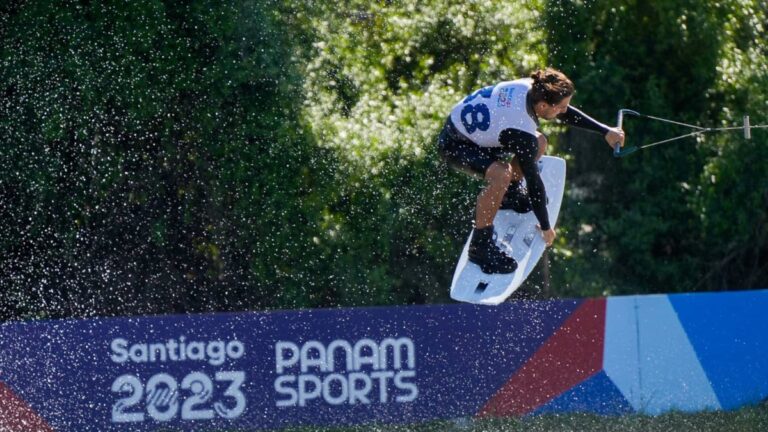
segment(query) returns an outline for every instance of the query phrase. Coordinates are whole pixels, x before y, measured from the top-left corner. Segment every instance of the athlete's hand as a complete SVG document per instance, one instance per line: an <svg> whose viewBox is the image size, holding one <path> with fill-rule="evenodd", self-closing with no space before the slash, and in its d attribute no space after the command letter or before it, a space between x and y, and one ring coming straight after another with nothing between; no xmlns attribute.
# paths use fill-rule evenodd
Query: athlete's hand
<svg viewBox="0 0 768 432"><path fill-rule="evenodd" d="M552 245L556 235L554 228L550 228L550 229L545 231L541 230L541 227L537 225L542 234L542 236L545 242L548 247Z"/></svg>
<svg viewBox="0 0 768 432"><path fill-rule="evenodd" d="M605 139L611 148L614 148L616 143L620 143L620 147L624 147L625 135L623 130L619 128L609 128L608 132L605 135Z"/></svg>

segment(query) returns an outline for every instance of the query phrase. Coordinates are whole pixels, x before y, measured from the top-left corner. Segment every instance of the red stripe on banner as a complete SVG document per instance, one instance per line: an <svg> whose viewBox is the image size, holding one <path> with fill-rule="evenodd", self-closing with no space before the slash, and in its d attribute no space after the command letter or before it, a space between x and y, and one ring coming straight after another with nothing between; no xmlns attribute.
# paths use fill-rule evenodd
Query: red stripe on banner
<svg viewBox="0 0 768 432"><path fill-rule="evenodd" d="M529 413L602 370L606 302L605 298L585 300L568 318L563 324L515 374L498 391L479 412L477 416L521 416Z"/></svg>
<svg viewBox="0 0 768 432"><path fill-rule="evenodd" d="M0 382L0 431L5 432L54 432L54 429L31 408L24 400L20 398L4 383Z"/></svg>

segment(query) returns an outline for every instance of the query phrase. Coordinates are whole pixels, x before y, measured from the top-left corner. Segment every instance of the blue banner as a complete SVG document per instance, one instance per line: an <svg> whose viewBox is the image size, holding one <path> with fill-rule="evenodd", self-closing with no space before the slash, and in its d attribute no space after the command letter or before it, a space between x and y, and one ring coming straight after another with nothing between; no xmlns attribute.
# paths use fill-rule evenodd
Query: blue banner
<svg viewBox="0 0 768 432"><path fill-rule="evenodd" d="M653 414L671 410L730 409L768 397L768 336L764 336L768 292L622 297L579 300L517 301L494 307L459 305L337 309L48 321L0 325L0 431L145 431L167 429L194 431L285 427L303 425L345 425L367 423L410 423L458 417L523 415L544 412L586 411L604 413L647 412Z"/></svg>
<svg viewBox="0 0 768 432"><path fill-rule="evenodd" d="M305 424L327 425L363 423L371 420L404 423L472 414L525 358L551 333L578 303L571 301L536 303L515 303L494 309L456 305L397 308L372 308L53 321L3 325L0 331L2 346L0 380L56 431L135 431L170 427L192 431L247 427L273 428Z"/></svg>

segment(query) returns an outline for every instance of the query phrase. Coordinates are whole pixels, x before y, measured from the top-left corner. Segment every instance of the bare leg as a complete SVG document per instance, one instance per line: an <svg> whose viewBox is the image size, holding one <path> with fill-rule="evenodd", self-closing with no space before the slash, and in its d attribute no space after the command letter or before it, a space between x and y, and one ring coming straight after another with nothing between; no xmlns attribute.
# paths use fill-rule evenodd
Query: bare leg
<svg viewBox="0 0 768 432"><path fill-rule="evenodd" d="M478 196L475 215L475 228L481 229L492 225L495 216L498 210L504 195L511 180L516 176L513 170L512 163L495 161L486 171L485 178L487 185Z"/></svg>
<svg viewBox="0 0 768 432"><path fill-rule="evenodd" d="M507 255L495 244L493 238L494 232L493 221L511 181L515 175L514 172L513 163L496 161L486 170L485 177L487 184L478 196L475 217L475 225L468 251L468 257L470 261L480 266L481 271L488 274L495 273L507 274L515 271L518 265L514 258Z"/></svg>

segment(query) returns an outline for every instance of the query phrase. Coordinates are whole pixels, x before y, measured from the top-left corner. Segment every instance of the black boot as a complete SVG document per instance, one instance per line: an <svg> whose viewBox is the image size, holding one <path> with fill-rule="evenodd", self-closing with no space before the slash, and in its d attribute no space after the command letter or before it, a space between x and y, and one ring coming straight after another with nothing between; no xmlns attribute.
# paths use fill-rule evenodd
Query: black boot
<svg viewBox="0 0 768 432"><path fill-rule="evenodd" d="M472 239L469 247L468 254L469 261L478 265L484 273L490 274L495 273L505 274L514 272L518 266L516 260L500 250L493 240L493 235L494 229L492 225L485 228L473 230Z"/></svg>
<svg viewBox="0 0 768 432"><path fill-rule="evenodd" d="M505 210L512 210L521 214L526 213L531 211L533 207L526 187L520 182L512 182L508 187L507 191L504 196L501 203L500 209Z"/></svg>

